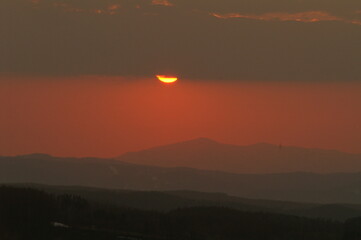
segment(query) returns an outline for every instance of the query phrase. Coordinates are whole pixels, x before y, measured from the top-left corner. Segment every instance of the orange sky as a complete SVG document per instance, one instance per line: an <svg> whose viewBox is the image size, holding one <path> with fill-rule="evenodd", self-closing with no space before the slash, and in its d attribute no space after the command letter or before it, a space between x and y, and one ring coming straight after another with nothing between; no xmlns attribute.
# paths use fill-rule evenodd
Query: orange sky
<svg viewBox="0 0 361 240"><path fill-rule="evenodd" d="M361 83L352 82L342 83L321 83L259 82L255 83L230 81L226 83L207 81L196 81L182 78L173 85L162 84L156 78L140 79L128 79L113 77L84 76L84 77L43 79L11 78L1 77L0 82L0 155L9 155L39 152L62 156L87 156L110 157L119 155L124 152L201 137L207 137L223 142L243 145L264 142L279 144L333 149L361 153Z"/></svg>
<svg viewBox="0 0 361 240"><path fill-rule="evenodd" d="M116 0L69 1L19 0L14 1L0 1L0 87L0 155L9 155L39 152L62 156L92 156L109 157L154 146L202 137L206 137L223 142L243 145L262 142L332 149L361 153L361 70L359 66L361 53L361 0L346 0L329 3L323 0L304 0L300 1L208 0L177 1L173 0ZM159 82L154 75L181 74L176 84L165 85Z"/></svg>

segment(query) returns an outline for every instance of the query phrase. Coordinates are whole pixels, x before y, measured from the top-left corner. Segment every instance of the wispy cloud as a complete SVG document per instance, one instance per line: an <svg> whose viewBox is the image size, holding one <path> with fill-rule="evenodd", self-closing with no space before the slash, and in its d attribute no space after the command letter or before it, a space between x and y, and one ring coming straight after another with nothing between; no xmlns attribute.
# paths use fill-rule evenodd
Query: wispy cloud
<svg viewBox="0 0 361 240"><path fill-rule="evenodd" d="M121 1L121 4L117 3L109 3L99 1L96 5L91 8L90 6L81 2L67 2L60 0L55 0L51 2L47 2L40 0L27 0L35 6L38 7L40 5L44 7L53 7L60 10L65 12L82 13L94 14L113 15L119 13L121 8L124 10L134 8L139 9L149 5L158 6L171 7L176 6L168 0L148 0L148 3L144 2L141 4L136 1L132 2L132 3ZM148 13L148 12L144 15L158 15L155 13ZM123 5L124 2L124 7Z"/></svg>
<svg viewBox="0 0 361 240"><path fill-rule="evenodd" d="M358 25L361 25L361 20L351 20L347 22Z"/></svg>
<svg viewBox="0 0 361 240"><path fill-rule="evenodd" d="M175 5L167 0L152 0L152 5L157 5L171 7Z"/></svg>
<svg viewBox="0 0 361 240"><path fill-rule="evenodd" d="M66 12L83 13L96 14L100 14L113 15L119 12L119 11L122 7L121 4L105 4L101 5L97 8L92 8L82 7L71 3L60 1L55 1L51 3L48 2L46 3L40 0L30 0L30 2L36 6L40 4L42 4L46 7L51 7L62 10L62 11Z"/></svg>
<svg viewBox="0 0 361 240"><path fill-rule="evenodd" d="M108 10L113 11L114 11L121 8L121 5L119 4L113 4L108 6Z"/></svg>
<svg viewBox="0 0 361 240"><path fill-rule="evenodd" d="M314 22L329 21L338 21L355 24L361 24L361 21L357 20L346 19L341 17L335 16L327 12L323 11L307 11L309 12L289 13L277 12L260 14L260 15L249 14L233 13L224 14L216 13L210 13L211 16L222 19L229 19L236 18L249 19L265 21L290 21L310 23Z"/></svg>

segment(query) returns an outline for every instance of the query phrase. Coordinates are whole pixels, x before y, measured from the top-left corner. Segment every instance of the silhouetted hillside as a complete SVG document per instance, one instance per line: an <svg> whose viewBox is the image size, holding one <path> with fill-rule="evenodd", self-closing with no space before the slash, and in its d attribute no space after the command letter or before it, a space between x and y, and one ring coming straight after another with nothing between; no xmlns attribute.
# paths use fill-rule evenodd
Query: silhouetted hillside
<svg viewBox="0 0 361 240"><path fill-rule="evenodd" d="M361 217L357 217L359 218L349 219L351 220L346 221L345 225L344 229L345 227L344 233L345 231L344 237L345 235L344 239L351 240L357 240L361 239Z"/></svg>
<svg viewBox="0 0 361 240"><path fill-rule="evenodd" d="M119 190L79 187L56 186L29 184L17 184L11 186L25 187L29 187L42 190L52 194L60 195L64 194L73 195L77 195L87 200L104 204L110 204L119 207L135 208L145 210L154 210L164 212L180 208L195 207L225 207L244 211L278 213L315 218L330 219L342 221L355 217L361 216L361 205L331 204L322 204L291 202L241 198L232 196L222 193L210 193L190 191L168 191L164 192L154 191L139 191Z"/></svg>
<svg viewBox="0 0 361 240"><path fill-rule="evenodd" d="M361 155L345 153L333 150L310 149L297 147L283 146L278 146L264 143L247 146L243 146L224 144L205 138L201 138L193 140L157 147L137 152L129 152L117 158L122 161L134 163L166 167L187 167L208 170L213 170L240 173L267 173L300 172L330 173L337 172L350 172L361 171Z"/></svg>
<svg viewBox="0 0 361 240"><path fill-rule="evenodd" d="M127 163L112 159L80 158L82 159L73 158L41 157L33 156L5 157L0 157L0 183L24 183L28 182L55 185L71 185L118 189L163 191L164 190L190 190L204 192L221 192L236 196L250 198L305 202L332 203L353 203L357 204L361 202L361 173L318 174L304 173L262 174L235 174L222 172L199 170L187 168L168 168L145 166Z"/></svg>
<svg viewBox="0 0 361 240"><path fill-rule="evenodd" d="M7 187L0 187L0 239L5 240L11 239L16 240L24 239L51 240L80 240L84 239L91 240L113 239L184 240L190 239L229 240L237 239L250 240L343 240L355 240L359 237L358 230L361 226L359 219L351 219L345 223L305 218L279 214L241 211L223 207L194 207L177 209L167 212L150 211L119 207L109 204L94 203L78 196L69 194L55 195L32 189Z"/></svg>

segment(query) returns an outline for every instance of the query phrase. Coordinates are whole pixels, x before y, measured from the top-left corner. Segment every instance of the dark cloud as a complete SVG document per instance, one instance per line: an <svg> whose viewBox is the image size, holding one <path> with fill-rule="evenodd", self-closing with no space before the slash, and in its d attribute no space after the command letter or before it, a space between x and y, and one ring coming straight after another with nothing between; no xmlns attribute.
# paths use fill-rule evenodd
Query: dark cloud
<svg viewBox="0 0 361 240"><path fill-rule="evenodd" d="M0 72L30 75L79 75L86 74L137 76L144 76L175 73L185 77L197 79L208 79L316 81L329 80L361 80L361 24L361 2L353 0L340 1L331 3L323 0L286 1L204 0L170 0L166 1L128 0L6 0L0 2Z"/></svg>

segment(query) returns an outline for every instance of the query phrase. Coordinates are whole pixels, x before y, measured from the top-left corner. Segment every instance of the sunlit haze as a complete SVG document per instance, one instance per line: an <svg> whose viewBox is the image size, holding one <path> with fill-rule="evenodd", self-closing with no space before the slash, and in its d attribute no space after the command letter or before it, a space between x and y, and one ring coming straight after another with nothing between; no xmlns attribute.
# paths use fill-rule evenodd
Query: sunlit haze
<svg viewBox="0 0 361 240"><path fill-rule="evenodd" d="M84 76L83 77L49 78L2 77L0 84L1 133L0 142L0 155L10 155L36 152L47 153L62 156L100 156L105 157L116 156L124 152L139 150L150 147L201 137L208 137L220 142L245 145L261 142L317 148L336 149L348 152L359 153L361 148L361 113L359 109L361 87L360 83L302 83L274 82L270 83L258 82L254 83L245 81L237 82L197 81L185 79L170 87L157 83L152 77L140 79L116 77Z"/></svg>

